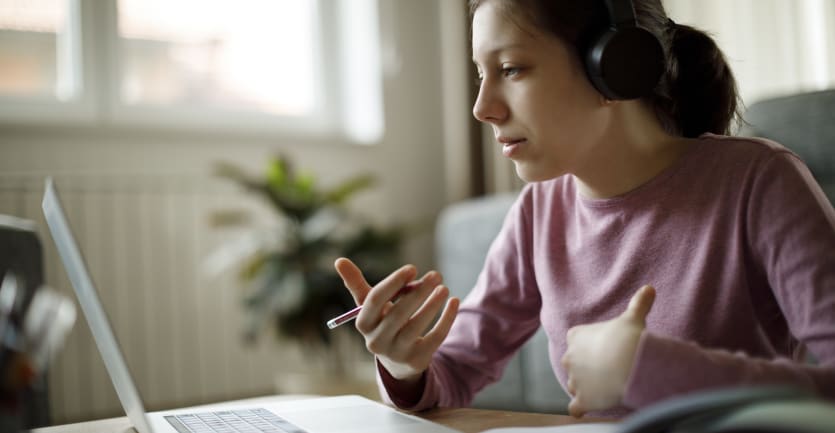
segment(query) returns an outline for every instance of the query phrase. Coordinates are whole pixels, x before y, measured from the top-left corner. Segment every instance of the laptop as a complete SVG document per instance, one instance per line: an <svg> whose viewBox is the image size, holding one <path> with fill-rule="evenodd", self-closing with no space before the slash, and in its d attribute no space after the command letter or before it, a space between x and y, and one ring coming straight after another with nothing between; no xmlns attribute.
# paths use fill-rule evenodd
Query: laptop
<svg viewBox="0 0 835 433"><path fill-rule="evenodd" d="M257 406L231 403L204 406L199 409L184 409L147 413L109 322L63 210L55 184L51 178L47 179L42 205L46 221L88 324L120 401L135 429L140 433L272 432L281 433L347 433L351 432L408 433L450 433L455 431L444 426L396 410L388 406L359 396L351 395L272 402Z"/></svg>

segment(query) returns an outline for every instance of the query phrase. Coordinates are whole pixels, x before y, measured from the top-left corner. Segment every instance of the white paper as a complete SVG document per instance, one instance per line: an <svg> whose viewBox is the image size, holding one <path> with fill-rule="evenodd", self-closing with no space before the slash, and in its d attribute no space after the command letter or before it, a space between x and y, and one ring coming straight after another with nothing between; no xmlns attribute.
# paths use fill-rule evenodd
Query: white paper
<svg viewBox="0 0 835 433"><path fill-rule="evenodd" d="M556 426L540 427L511 427L491 429L485 431L482 433L614 433L617 429L618 424L612 423L579 423L573 424Z"/></svg>

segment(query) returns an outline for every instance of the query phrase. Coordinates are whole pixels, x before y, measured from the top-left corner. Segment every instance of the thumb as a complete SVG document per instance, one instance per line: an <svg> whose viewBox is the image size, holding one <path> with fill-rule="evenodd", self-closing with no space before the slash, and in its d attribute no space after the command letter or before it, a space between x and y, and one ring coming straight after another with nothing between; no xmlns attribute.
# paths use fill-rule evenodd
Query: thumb
<svg viewBox="0 0 835 433"><path fill-rule="evenodd" d="M568 407L568 411L571 416L575 418L581 418L585 414L585 410L577 397L575 395L570 401Z"/></svg>
<svg viewBox="0 0 835 433"><path fill-rule="evenodd" d="M646 317L649 313L653 305L655 297L655 290L652 286L646 285L639 289L631 299L627 308L622 315L624 318L644 324Z"/></svg>

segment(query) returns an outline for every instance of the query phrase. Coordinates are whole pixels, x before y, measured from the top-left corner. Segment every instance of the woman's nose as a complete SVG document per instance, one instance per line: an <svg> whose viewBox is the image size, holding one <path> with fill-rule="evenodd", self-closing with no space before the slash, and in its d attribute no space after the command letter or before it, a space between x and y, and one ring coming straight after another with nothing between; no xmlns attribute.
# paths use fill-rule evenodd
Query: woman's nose
<svg viewBox="0 0 835 433"><path fill-rule="evenodd" d="M484 80L480 86L476 100L473 107L473 116L478 120L482 122L496 124L503 122L507 117L508 112L507 107L497 91Z"/></svg>

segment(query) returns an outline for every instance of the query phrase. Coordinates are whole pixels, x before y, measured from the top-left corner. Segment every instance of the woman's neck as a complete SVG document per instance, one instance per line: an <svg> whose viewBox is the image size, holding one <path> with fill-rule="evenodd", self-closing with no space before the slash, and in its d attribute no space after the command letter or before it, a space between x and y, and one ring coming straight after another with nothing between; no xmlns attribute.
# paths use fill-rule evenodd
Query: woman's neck
<svg viewBox="0 0 835 433"><path fill-rule="evenodd" d="M614 102L605 108L611 111L611 121L603 138L591 152L585 166L573 173L578 182L580 194L588 198L610 198L624 194L646 183L676 162L693 141L672 135L664 131L654 114L641 103L637 101Z"/></svg>

